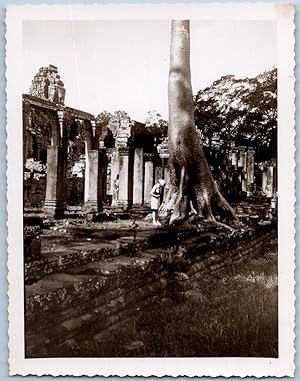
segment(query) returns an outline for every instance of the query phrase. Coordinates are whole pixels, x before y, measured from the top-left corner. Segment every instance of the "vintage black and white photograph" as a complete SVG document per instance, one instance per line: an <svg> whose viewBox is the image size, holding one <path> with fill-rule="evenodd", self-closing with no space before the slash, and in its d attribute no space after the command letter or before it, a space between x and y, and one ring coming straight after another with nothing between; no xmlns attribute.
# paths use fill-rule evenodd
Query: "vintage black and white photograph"
<svg viewBox="0 0 300 381"><path fill-rule="evenodd" d="M18 272L13 268L14 254L10 263L10 287L18 273L21 292L10 299L11 306L19 302L16 312L21 322L21 331L10 330L11 343L16 335L23 338L22 360L38 360L41 368L44 361L78 359L83 367L86 360L133 358L137 367L142 359L214 360L231 358L249 360L255 369L255 359L272 363L281 375L291 374L293 357L293 283L287 294L285 307L278 291L289 273L293 281L293 214L293 160L288 170L282 148L293 158L293 56L285 63L280 50L286 44L288 53L293 52L292 27L293 8L287 5L273 9L271 3L256 18L255 7L239 7L235 16L234 8L214 13L209 8L205 18L200 7L170 16L153 12L146 19L142 9L126 17L103 16L100 9L83 6L73 13L59 6L54 18L54 6L48 6L51 15L44 10L37 16L37 7L23 7L29 17L22 18L18 39L20 43L16 73L19 79L13 105L19 110L19 117L8 124L8 135L17 134L19 143L8 137L8 150L15 153L15 162L10 167L9 186L21 189L13 219L18 222ZM280 309L292 311L287 328L287 366L276 368L276 361L281 364L280 346L285 344L278 334L284 317ZM291 242L283 248L280 224L290 231ZM60 366L57 372L48 366L46 374L77 374ZM229 373L216 370L216 375L241 375L233 366ZM285 268L279 266L282 256L290 257ZM9 225L10 237L14 239L14 225ZM281 219L280 206L286 205L285 213ZM16 367L16 374L29 374ZM292 39L287 43L282 41L285 35ZM159 375L175 375L171 370ZM8 56L14 57L14 50L8 50ZM259 375L254 368L248 375ZM85 370L80 375L94 375Z"/></svg>

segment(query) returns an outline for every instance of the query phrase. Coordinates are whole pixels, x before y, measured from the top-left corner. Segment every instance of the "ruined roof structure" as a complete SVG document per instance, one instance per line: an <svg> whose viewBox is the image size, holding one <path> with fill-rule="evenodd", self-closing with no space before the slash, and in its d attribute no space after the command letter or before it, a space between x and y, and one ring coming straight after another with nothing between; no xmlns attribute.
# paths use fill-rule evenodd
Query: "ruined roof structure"
<svg viewBox="0 0 300 381"><path fill-rule="evenodd" d="M45 100L58 104L64 105L65 97L65 91L64 84L58 74L58 68L55 66L50 64L48 67L41 67L38 72L34 77L28 94L39 98Z"/></svg>

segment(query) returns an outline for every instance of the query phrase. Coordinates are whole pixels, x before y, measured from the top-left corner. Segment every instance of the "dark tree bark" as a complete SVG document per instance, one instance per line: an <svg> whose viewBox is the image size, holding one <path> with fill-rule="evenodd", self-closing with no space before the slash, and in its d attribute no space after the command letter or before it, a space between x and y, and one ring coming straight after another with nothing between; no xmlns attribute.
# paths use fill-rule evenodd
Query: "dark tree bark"
<svg viewBox="0 0 300 381"><path fill-rule="evenodd" d="M194 104L191 84L190 61L190 29L188 20L172 21L170 65L168 89L169 113L169 125L168 132L170 183L168 194L160 209L160 216L168 220L170 224L182 222L188 218L191 211L208 220L215 221L213 209L219 209L219 213L229 220L237 221L234 211L221 194L213 178L202 148L202 143L196 129L194 119Z"/></svg>

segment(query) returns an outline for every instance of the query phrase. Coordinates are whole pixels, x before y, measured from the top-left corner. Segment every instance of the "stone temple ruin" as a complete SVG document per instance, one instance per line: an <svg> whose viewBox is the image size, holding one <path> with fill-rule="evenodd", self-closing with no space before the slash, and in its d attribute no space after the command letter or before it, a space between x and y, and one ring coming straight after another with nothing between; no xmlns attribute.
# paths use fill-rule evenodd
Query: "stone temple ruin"
<svg viewBox="0 0 300 381"><path fill-rule="evenodd" d="M38 72L34 77L32 84L29 91L29 95L58 104L64 104L65 96L65 91L64 84L61 80L58 74L58 70L56 66L50 65L48 67L44 67L40 68Z"/></svg>
<svg viewBox="0 0 300 381"><path fill-rule="evenodd" d="M275 217L265 222L266 209L270 205L246 206L251 211L238 216L252 226L239 234L238 238L204 224L199 231L198 225L186 225L174 227L154 227L144 221L139 221L139 225L119 219L113 224L109 222L88 224L86 220L77 219L74 224L69 221L50 221L43 216L59 218L78 211L95 222L113 212L119 217L123 214L147 214L150 209L150 189L159 178L169 179L167 139L153 135L145 125L125 117L112 128L101 124L94 115L64 105L65 90L55 67L51 65L47 68L41 68L34 78L29 94L23 94L24 178L24 270L25 292L25 358L92 356L94 348L103 348L103 337L118 327L133 321L143 312L153 308L154 303L180 302L195 295L195 289L199 281L251 256L259 256L266 252L266 245L277 237ZM276 189L276 162L261 163L259 167L255 166L254 150L248 147L231 147L226 157L240 177L241 189L247 197L251 198L257 187L265 197L272 197ZM260 185L257 181L257 170L261 171ZM37 212L32 207L38 205ZM42 218L39 208L43 208Z"/></svg>
<svg viewBox="0 0 300 381"><path fill-rule="evenodd" d="M150 202L150 191L154 182L161 177L167 177L167 159L168 155L163 145L158 148L155 144L155 140L146 130L144 124L128 119L124 119L115 131L99 126L94 115L64 105L65 90L61 81L56 67L50 64L48 68L41 68L33 80L29 93L23 95L24 158L26 170L25 175L25 198L32 199L36 190L38 200L44 202L44 211L49 215L55 217L62 217L67 207L67 157L76 138L80 135L83 141L80 150L79 160L73 164L72 172L76 172L76 168L83 170L77 176L78 182L82 182L83 192L82 199L78 201L84 206L85 211L92 213L102 212L104 206L125 210L134 206L148 206ZM38 176L30 167L31 163L37 166L36 161L47 168L45 176ZM45 182L44 188L33 185L35 179L37 184Z"/></svg>
<svg viewBox="0 0 300 381"><path fill-rule="evenodd" d="M24 200L29 207L39 204L47 215L57 218L62 217L70 206L82 207L82 213L101 213L104 209L126 211L143 207L149 211L150 191L154 183L160 178L168 179L168 152L166 138L154 137L144 124L132 120L128 117L122 119L117 127L112 128L99 124L95 116L87 112L69 107L64 104L66 91L56 66L50 65L46 67L42 67L34 77L28 94L23 94L24 161L25 165ZM231 165L237 170L242 192L249 197L259 188L264 196L271 198L276 191L276 162L272 161L255 166L254 158L255 150L250 147L237 147L233 145L227 155ZM76 156L69 169L71 155ZM36 168L38 164L44 171Z"/></svg>

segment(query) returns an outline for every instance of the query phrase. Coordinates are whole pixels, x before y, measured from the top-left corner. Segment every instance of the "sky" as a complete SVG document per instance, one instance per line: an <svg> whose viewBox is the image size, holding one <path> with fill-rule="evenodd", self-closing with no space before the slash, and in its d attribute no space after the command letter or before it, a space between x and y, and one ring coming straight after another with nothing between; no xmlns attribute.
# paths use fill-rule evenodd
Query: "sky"
<svg viewBox="0 0 300 381"><path fill-rule="evenodd" d="M22 92L28 93L31 82L38 69L52 64L56 66L66 89L65 105L98 115L103 109L112 112L116 110L124 110L135 120L144 122L147 116L147 111L156 110L166 119L168 118L167 86L168 82L170 34L170 21L132 21L128 20L124 21L76 21L23 21L23 77ZM238 78L251 77L277 66L276 35L276 23L271 21L230 20L226 21L191 20L191 65L192 85L194 94L211 84L223 75L233 74Z"/></svg>

